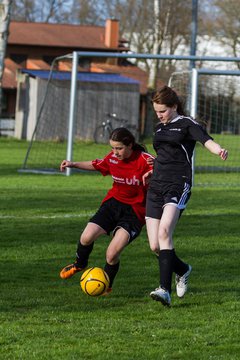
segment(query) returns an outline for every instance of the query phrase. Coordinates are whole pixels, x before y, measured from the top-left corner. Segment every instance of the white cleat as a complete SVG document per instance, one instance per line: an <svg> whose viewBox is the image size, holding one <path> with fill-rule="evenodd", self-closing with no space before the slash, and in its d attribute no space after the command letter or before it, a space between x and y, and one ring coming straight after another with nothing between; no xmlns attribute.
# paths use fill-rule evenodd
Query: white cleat
<svg viewBox="0 0 240 360"><path fill-rule="evenodd" d="M176 285L176 289L177 295L179 298L182 298L185 294L187 292L188 286L188 279L190 274L192 270L192 268L189 264L189 268L187 272L183 275L182 276L176 275L175 281Z"/></svg>
<svg viewBox="0 0 240 360"><path fill-rule="evenodd" d="M169 292L166 290L160 287L158 288L157 288L153 291L150 294L150 295L153 300L159 301L165 306L170 306L171 302L171 298Z"/></svg>

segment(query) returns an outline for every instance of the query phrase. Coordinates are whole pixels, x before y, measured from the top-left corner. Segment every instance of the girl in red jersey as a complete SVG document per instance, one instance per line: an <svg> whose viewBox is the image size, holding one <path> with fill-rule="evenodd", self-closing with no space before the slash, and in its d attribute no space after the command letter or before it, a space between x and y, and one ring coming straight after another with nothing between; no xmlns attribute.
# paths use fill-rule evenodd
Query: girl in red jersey
<svg viewBox="0 0 240 360"><path fill-rule="evenodd" d="M135 142L135 138L129 130L121 127L114 130L110 136L110 145L113 150L102 159L97 159L92 161L76 162L72 162L65 160L61 163L60 170L64 171L67 167L88 170L93 170L101 172L103 176L111 175L113 180L113 185L104 198L99 209L94 216L90 219L81 236L78 244L76 261L62 269L59 276L64 279L68 279L76 273L85 269L88 263L89 256L93 249L94 242L100 235L113 233L113 237L106 251L106 263L104 269L108 275L110 280L109 291L111 290L114 279L119 269L120 259L120 255L124 248L139 235L145 222L145 211L146 187L143 183L142 176L152 169L153 156L145 152L144 148Z"/></svg>

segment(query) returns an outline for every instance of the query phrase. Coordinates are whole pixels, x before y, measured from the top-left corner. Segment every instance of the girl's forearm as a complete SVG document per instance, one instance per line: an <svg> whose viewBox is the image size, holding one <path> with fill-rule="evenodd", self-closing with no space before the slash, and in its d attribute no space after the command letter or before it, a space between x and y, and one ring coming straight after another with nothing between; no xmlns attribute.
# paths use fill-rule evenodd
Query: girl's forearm
<svg viewBox="0 0 240 360"><path fill-rule="evenodd" d="M223 148L218 144L214 141L213 140L209 140L203 145L212 153L220 156L222 160L226 160L228 156L228 152L227 150Z"/></svg>

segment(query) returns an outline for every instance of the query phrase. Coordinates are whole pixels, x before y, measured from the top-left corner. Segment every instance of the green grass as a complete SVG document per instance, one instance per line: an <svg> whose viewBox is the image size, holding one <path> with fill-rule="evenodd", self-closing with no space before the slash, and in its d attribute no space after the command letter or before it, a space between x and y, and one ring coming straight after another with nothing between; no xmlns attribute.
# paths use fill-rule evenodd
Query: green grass
<svg viewBox="0 0 240 360"><path fill-rule="evenodd" d="M171 309L166 308L149 298L149 292L158 285L157 261L150 251L145 230L122 254L120 271L114 285L114 290L109 296L97 298L88 297L80 290L78 275L64 282L59 277L59 269L74 259L77 240L91 213L94 213L111 182L110 178L97 175L77 174L71 176L19 174L18 170L26 153L27 144L21 141L0 139L0 217L1 239L0 265L1 283L0 312L0 359L103 360L109 359L124 360L176 360L236 360L240 358L239 331L239 249L239 219L240 187L229 188L221 187L195 187L187 209L179 222L175 235L175 244L178 254L193 266L189 289L184 299L178 299L173 291ZM108 238L104 237L96 242L89 265L103 266Z"/></svg>

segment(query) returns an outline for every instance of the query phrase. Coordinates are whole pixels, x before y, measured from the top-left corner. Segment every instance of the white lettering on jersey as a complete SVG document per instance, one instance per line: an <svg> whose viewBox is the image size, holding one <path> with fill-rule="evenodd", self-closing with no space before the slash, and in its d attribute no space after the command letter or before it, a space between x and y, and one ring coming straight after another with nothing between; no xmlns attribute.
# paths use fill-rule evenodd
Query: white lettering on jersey
<svg viewBox="0 0 240 360"><path fill-rule="evenodd" d="M175 128L169 129L171 131L176 131L181 132L181 129Z"/></svg>
<svg viewBox="0 0 240 360"><path fill-rule="evenodd" d="M109 159L109 162L116 164L118 164L118 161L117 160Z"/></svg>
<svg viewBox="0 0 240 360"><path fill-rule="evenodd" d="M130 179L126 178L126 184L131 185L138 185L139 186L140 185L140 181L137 179L135 175L134 174L133 178Z"/></svg>
<svg viewBox="0 0 240 360"><path fill-rule="evenodd" d="M124 184L125 183L125 179L124 178L120 178L112 175L112 177L115 182L122 183Z"/></svg>
<svg viewBox="0 0 240 360"><path fill-rule="evenodd" d="M136 178L135 174L132 178L121 178L114 176L112 176L113 180L117 183L125 184L130 185L134 185L135 187L135 185L139 186L140 184L140 180Z"/></svg>

